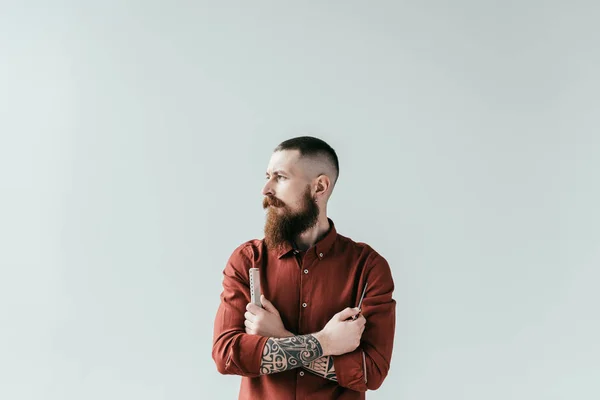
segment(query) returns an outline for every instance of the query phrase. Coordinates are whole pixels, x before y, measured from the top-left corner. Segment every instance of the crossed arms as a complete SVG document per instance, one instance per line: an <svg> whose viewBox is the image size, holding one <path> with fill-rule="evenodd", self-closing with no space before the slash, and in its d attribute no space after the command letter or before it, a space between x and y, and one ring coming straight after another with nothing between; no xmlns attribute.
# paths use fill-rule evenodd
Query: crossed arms
<svg viewBox="0 0 600 400"><path fill-rule="evenodd" d="M389 267L385 259L379 256L373 258L365 271L369 286L363 303L362 312L369 324L360 327L360 321L346 321L347 317L357 313L356 309L346 309L335 315L321 331L306 335L294 335L283 328L278 335L262 336L248 327L252 322L246 316L249 300L248 270L252 265L251 261L234 253L225 268L221 301L215 320L212 356L220 373L254 377L276 373L300 367L329 380L336 381L338 385L357 391L375 390L380 387L389 370L393 345L395 325L395 300L391 299L394 286ZM329 340L338 337L333 333L353 326L362 333L354 345L346 343L347 348Z"/></svg>

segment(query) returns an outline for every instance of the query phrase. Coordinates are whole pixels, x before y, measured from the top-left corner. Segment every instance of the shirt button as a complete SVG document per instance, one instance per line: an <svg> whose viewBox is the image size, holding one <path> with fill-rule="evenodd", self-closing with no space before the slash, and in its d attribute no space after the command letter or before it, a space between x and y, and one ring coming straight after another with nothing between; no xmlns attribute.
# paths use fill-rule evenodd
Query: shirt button
<svg viewBox="0 0 600 400"><path fill-rule="evenodd" d="M323 253L319 253L319 257L322 258L323 258Z"/></svg>
<svg viewBox="0 0 600 400"><path fill-rule="evenodd" d="M308 274L309 271L307 270L309 269L305 269L304 272L306 274Z"/></svg>
<svg viewBox="0 0 600 400"><path fill-rule="evenodd" d="M300 376L304 376L304 372L302 371L300 371L299 374Z"/></svg>
<svg viewBox="0 0 600 400"><path fill-rule="evenodd" d="M307 307L307 303L303 303L302 306L302 307L306 308Z"/></svg>

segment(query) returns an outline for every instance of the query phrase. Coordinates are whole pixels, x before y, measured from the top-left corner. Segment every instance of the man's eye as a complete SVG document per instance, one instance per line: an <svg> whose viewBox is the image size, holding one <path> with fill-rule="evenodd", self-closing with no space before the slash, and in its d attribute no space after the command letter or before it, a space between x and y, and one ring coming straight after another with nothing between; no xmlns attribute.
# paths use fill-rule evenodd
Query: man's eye
<svg viewBox="0 0 600 400"><path fill-rule="evenodd" d="M280 175L276 178L280 180L281 179L287 179L283 176Z"/></svg>

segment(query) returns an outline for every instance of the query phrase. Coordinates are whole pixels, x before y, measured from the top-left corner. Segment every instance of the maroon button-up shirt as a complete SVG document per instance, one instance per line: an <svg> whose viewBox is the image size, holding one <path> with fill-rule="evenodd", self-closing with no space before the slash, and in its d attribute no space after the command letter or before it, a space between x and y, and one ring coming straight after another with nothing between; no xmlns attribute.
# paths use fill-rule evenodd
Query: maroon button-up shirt
<svg viewBox="0 0 600 400"><path fill-rule="evenodd" d="M239 399L365 399L365 390L378 388L386 377L390 367L395 327L395 301L392 297L394 284L388 262L367 244L356 242L337 233L333 222L329 220L330 230L322 239L305 252L300 253L302 259L298 261L290 244L276 250L267 248L263 240L251 240L239 246L232 254L224 270L223 290L215 321L212 356L220 373L242 375ZM276 307L287 330L297 335L311 334L320 331L335 314L347 307L356 307L366 282L368 286L362 305L362 313L367 320L359 348L351 352L333 357L337 382L313 374L302 367L269 375L259 375L264 345L269 338L245 333L244 316L246 305L250 302L249 271L252 267L260 268L260 283L262 292Z"/></svg>

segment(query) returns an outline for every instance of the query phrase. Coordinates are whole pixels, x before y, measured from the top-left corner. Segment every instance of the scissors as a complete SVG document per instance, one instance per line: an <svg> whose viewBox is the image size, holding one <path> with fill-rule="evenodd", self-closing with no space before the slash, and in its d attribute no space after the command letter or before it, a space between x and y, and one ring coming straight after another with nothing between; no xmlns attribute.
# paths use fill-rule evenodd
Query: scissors
<svg viewBox="0 0 600 400"><path fill-rule="evenodd" d="M365 286L364 288L358 304L357 308L361 309L362 304L366 291L368 283L369 282L365 282ZM352 317L352 320L356 320L360 314L360 311L359 313Z"/></svg>

